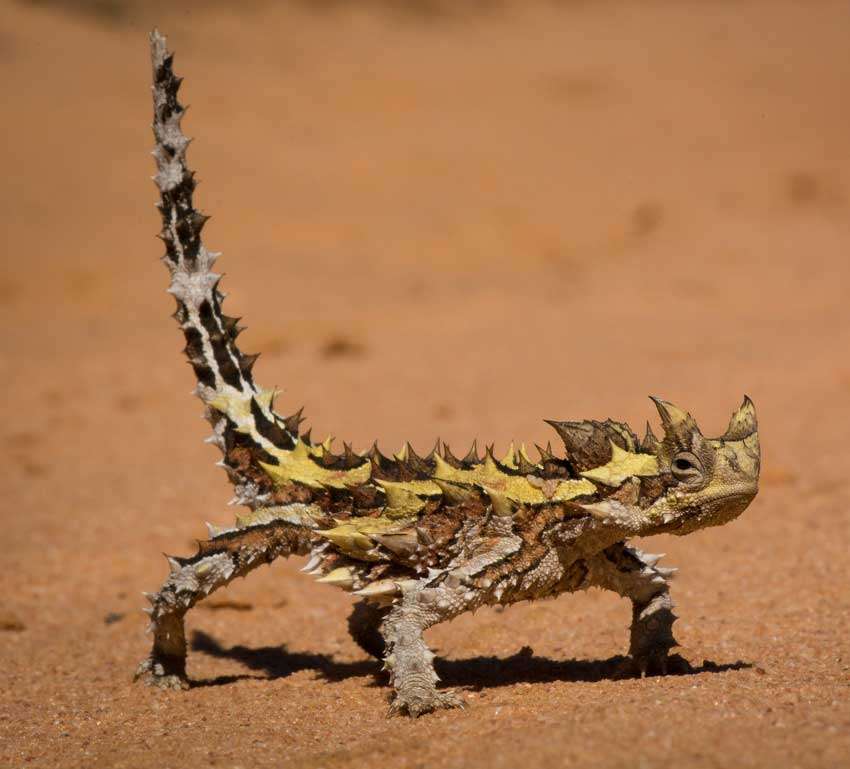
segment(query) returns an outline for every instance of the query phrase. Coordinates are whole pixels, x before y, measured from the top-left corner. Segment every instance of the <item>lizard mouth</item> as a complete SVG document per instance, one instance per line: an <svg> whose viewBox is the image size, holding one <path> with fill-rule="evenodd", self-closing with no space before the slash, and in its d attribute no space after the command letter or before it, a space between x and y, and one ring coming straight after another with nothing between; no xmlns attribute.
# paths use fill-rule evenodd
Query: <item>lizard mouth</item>
<svg viewBox="0 0 850 769"><path fill-rule="evenodd" d="M711 497L692 506L690 510L686 509L676 525L668 532L675 535L683 535L701 529L725 524L740 516L756 496L758 487L753 484L742 484L734 487L725 489L723 493Z"/></svg>
<svg viewBox="0 0 850 769"><path fill-rule="evenodd" d="M758 482L747 482L722 487L717 492L701 493L694 494L690 500L686 498L683 506L695 508L703 510L715 508L720 505L725 506L734 506L742 502L745 508L758 493Z"/></svg>

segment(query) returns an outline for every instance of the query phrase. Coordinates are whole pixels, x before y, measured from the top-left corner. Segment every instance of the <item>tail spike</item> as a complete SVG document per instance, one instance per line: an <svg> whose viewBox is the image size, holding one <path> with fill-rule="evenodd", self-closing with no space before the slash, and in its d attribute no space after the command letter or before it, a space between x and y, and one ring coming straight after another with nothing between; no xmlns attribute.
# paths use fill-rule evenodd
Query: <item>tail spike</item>
<svg viewBox="0 0 850 769"><path fill-rule="evenodd" d="M219 288L224 275L210 272L208 277L213 280L212 289L212 293L217 302L221 303L226 298L227 294L221 291Z"/></svg>
<svg viewBox="0 0 850 769"><path fill-rule="evenodd" d="M191 229L192 234L195 238L199 238L206 223L212 217L197 211L193 211L187 218L188 225Z"/></svg>
<svg viewBox="0 0 850 769"><path fill-rule="evenodd" d="M240 358L240 368L243 375L247 376L251 376L253 367L260 355L260 353L250 354L245 354L243 353Z"/></svg>
<svg viewBox="0 0 850 769"><path fill-rule="evenodd" d="M181 327L185 324L189 317L187 308L182 303L178 301L176 310L171 316Z"/></svg>
<svg viewBox="0 0 850 769"><path fill-rule="evenodd" d="M283 419L284 427L291 435L296 436L298 435L299 427L304 420L302 416L303 412L303 406L291 415Z"/></svg>
<svg viewBox="0 0 850 769"><path fill-rule="evenodd" d="M225 332L231 340L234 340L243 329L243 328L238 325L241 318L222 315L221 319Z"/></svg>

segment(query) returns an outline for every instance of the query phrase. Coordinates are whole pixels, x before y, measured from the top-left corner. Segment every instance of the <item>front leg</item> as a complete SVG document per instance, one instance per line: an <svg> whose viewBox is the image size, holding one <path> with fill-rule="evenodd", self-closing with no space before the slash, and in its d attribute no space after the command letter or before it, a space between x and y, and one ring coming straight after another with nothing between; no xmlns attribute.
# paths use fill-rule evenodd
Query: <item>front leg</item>
<svg viewBox="0 0 850 769"><path fill-rule="evenodd" d="M632 618L629 653L630 657L629 671L644 676L648 672L666 674L669 650L677 644L673 635L672 627L676 617L673 612L674 605L669 592L669 580L675 570L655 565L660 557L644 553L621 542L613 545L588 562L590 584L612 590L632 600Z"/></svg>

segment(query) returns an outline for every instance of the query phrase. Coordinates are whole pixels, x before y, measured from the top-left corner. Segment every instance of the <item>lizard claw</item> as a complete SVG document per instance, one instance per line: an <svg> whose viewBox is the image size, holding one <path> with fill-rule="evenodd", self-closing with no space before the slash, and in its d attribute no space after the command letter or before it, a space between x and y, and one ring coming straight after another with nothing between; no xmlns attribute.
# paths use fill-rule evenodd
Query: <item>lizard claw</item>
<svg viewBox="0 0 850 769"><path fill-rule="evenodd" d="M633 655L627 658L620 663L614 673L614 679L619 680L627 678L645 678L649 676L664 676L685 673L692 669L689 663L678 654L669 655L667 649L659 649L639 656Z"/></svg>
<svg viewBox="0 0 850 769"><path fill-rule="evenodd" d="M387 717L405 713L414 718L439 709L449 709L456 708L465 709L466 704L462 697L452 690L439 691L435 690L427 697L423 697L420 692L414 697L405 697L401 692L397 692L387 711Z"/></svg>

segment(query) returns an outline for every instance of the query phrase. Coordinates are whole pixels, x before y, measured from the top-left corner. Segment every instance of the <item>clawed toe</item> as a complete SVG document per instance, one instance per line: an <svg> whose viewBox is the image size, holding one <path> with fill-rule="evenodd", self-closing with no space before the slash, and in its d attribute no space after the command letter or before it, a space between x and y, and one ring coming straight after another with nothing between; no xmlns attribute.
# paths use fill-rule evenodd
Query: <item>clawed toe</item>
<svg viewBox="0 0 850 769"><path fill-rule="evenodd" d="M643 678L649 676L664 676L685 673L692 669L689 663L679 655L669 655L667 649L662 649L638 656L634 655L627 658L620 664L614 674L614 678L618 680L629 678Z"/></svg>
<svg viewBox="0 0 850 769"><path fill-rule="evenodd" d="M428 698L420 696L407 698L401 694L397 693L389 708L387 715L389 717L401 714L406 714L414 718L439 709L465 708L465 702L461 696L455 692L450 690L434 691Z"/></svg>

